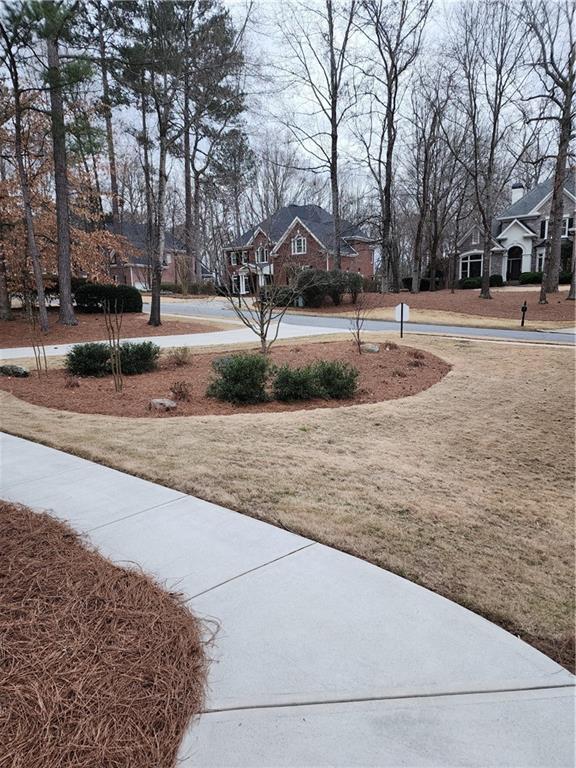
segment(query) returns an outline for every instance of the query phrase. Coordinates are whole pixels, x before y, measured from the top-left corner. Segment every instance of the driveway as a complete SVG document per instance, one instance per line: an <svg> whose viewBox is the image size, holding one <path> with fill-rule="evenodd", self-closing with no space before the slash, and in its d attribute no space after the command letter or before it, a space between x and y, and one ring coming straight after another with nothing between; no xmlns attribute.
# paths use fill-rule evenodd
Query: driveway
<svg viewBox="0 0 576 768"><path fill-rule="evenodd" d="M1 436L2 498L48 511L69 522L115 562L148 571L170 589L184 592L196 614L219 622L209 679L210 692L206 711L188 732L181 749L182 765L209 767L334 766L572 766L574 762L574 677L538 651L488 621L431 592L375 566L312 541L216 505L19 438Z"/></svg>

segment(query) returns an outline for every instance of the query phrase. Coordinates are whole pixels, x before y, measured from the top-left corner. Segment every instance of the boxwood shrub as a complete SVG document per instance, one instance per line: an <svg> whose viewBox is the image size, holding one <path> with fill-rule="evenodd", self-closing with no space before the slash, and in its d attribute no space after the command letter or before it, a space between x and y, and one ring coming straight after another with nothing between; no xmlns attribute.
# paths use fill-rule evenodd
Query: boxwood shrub
<svg viewBox="0 0 576 768"><path fill-rule="evenodd" d="M75 376L93 376L98 377L107 375L111 373L110 360L110 348L108 344L101 342L75 345L67 355L65 364L68 372ZM151 342L147 341L139 343L126 342L121 344L121 362L122 372L127 375L134 375L154 370L157 366L160 348Z"/></svg>
<svg viewBox="0 0 576 768"><path fill-rule="evenodd" d="M327 398L338 399L345 399L353 397L356 392L359 370L347 363L339 361L318 361L311 364L312 376L315 378L320 395Z"/></svg>
<svg viewBox="0 0 576 768"><path fill-rule="evenodd" d="M292 401L305 400L323 396L323 393L319 385L318 379L312 366L295 367L293 368L286 364L281 366L276 370L272 386L275 399L282 401Z"/></svg>
<svg viewBox="0 0 576 768"><path fill-rule="evenodd" d="M213 361L213 367L216 377L208 386L207 395L218 399L236 404L246 404L266 401L268 397L266 390L266 386L270 369L270 363L266 356L259 354L238 354L219 358Z"/></svg>
<svg viewBox="0 0 576 768"><path fill-rule="evenodd" d="M561 284L570 284L572 279L572 272L570 271L562 271L561 273L560 271L559 282Z"/></svg>
<svg viewBox="0 0 576 768"><path fill-rule="evenodd" d="M543 272L539 271L532 271L530 272L524 272L519 275L519 280L520 284L524 285L529 284L541 284Z"/></svg>
<svg viewBox="0 0 576 768"><path fill-rule="evenodd" d="M472 277L468 278L464 278L459 281L459 287L462 289L480 289L482 285L482 277ZM504 285L503 277L499 274L490 275L489 282L490 287L500 287Z"/></svg>
<svg viewBox="0 0 576 768"><path fill-rule="evenodd" d="M118 311L122 311L126 313L142 313L142 298L140 293L136 288L124 285L104 284L93 284L87 283L78 287L75 292L75 299L78 312L93 313L101 312L106 300L112 309L116 306Z"/></svg>

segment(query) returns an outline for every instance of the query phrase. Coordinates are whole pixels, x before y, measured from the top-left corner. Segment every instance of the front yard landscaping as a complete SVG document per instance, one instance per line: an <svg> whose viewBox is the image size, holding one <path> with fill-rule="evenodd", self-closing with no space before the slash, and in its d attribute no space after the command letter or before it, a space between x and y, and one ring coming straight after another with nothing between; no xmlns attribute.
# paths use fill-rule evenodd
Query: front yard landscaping
<svg viewBox="0 0 576 768"><path fill-rule="evenodd" d="M411 344L453 366L448 375L413 396L351 406L307 409L288 405L288 412L274 411L268 403L260 413L243 407L217 415L130 419L109 415L72 413L26 402L5 391L0 396L5 430L228 506L356 555L432 589L504 626L568 667L573 663L574 568L574 429L572 405L575 381L573 349L540 345L467 341L411 336ZM299 339L296 351L289 353L300 366L313 345ZM388 353L364 355L372 366ZM388 336L370 333L370 340L383 344Z"/></svg>
<svg viewBox="0 0 576 768"><path fill-rule="evenodd" d="M95 768L99 766L172 766L188 720L202 710L207 668L202 627L177 594L165 592L149 578L133 570L119 568L85 545L72 529L47 514L38 514L22 507L0 501L0 549L3 558L0 573L0 629L2 636L2 656L0 765L15 768L48 767L71 768Z"/></svg>
<svg viewBox="0 0 576 768"><path fill-rule="evenodd" d="M173 386L181 384L180 389L188 392L188 399L177 397L177 408L172 411L157 411L157 417L185 415L239 414L239 406L206 395L209 384L215 377L213 365L224 353L194 353L182 364L178 364L170 354L163 355L158 370L136 376L125 376L123 391L116 394L111 377L70 377L63 368L50 371L49 378L32 375L27 379L0 377L0 387L34 404L70 411L134 417L150 416L149 403L154 398L174 398ZM375 402L412 395L436 383L449 371L449 365L433 355L393 344L388 350L383 343L380 353L358 353L351 341L274 346L270 357L273 365L301 366L318 360L343 361L359 369L358 390L353 398L344 400L316 398L308 400L282 402L276 399L242 406L241 413L288 411Z"/></svg>
<svg viewBox="0 0 576 768"><path fill-rule="evenodd" d="M13 310L13 321L0 323L0 348L13 348L29 346L33 340L40 340L46 345L53 345L103 340L107 338L105 323L102 313L94 314L77 314L77 326L63 326L58 323L58 309L50 309L49 314L50 329L46 335L37 331L33 334L25 313L20 310ZM148 325L148 315L144 313L125 313L122 320L122 337L127 338L164 335L176 335L213 332L228 327L236 327L226 323L174 318L164 319L161 326L155 327Z"/></svg>

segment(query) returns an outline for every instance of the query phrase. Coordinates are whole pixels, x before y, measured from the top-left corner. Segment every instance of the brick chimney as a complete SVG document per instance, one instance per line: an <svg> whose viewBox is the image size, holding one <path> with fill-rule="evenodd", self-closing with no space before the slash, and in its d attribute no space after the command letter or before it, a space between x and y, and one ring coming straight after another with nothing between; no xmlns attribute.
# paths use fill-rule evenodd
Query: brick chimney
<svg viewBox="0 0 576 768"><path fill-rule="evenodd" d="M513 204L522 198L525 194L525 189L523 183L519 182L515 182L517 183L512 184L511 191L511 203Z"/></svg>

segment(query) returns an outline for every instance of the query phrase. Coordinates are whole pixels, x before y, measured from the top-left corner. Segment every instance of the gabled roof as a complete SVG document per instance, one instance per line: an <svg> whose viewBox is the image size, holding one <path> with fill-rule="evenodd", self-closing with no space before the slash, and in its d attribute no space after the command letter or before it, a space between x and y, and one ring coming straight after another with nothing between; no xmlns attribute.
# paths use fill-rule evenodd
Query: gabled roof
<svg viewBox="0 0 576 768"><path fill-rule="evenodd" d="M536 208L551 194L553 187L553 177L551 177L530 190L520 199L510 206L499 215L497 219L512 219L528 215ZM574 173L569 171L564 188L572 197L576 195Z"/></svg>
<svg viewBox="0 0 576 768"><path fill-rule="evenodd" d="M119 234L123 235L131 244L135 248L143 252L146 252L146 233L147 229L144 223L124 221L121 226L121 230ZM185 251L185 244L177 238L173 237L169 231L165 231L165 249L171 251ZM112 227L110 223L106 223L106 229L112 232Z"/></svg>
<svg viewBox="0 0 576 768"><path fill-rule="evenodd" d="M515 224L521 227L526 233L530 237L536 238L538 236L536 232L529 226L523 222L518 219L514 219L509 223L508 223L502 231L497 237L497 239L504 237L507 231Z"/></svg>
<svg viewBox="0 0 576 768"><path fill-rule="evenodd" d="M300 221L328 251L334 251L333 218L331 214L319 206L312 204L308 205L293 205L285 206L257 225L248 230L228 246L228 248L237 248L248 247L258 230L262 230L273 243L277 243L296 220ZM347 241L355 238L369 240L365 232L355 225L346 221L341 221L341 253L346 254L356 253Z"/></svg>

